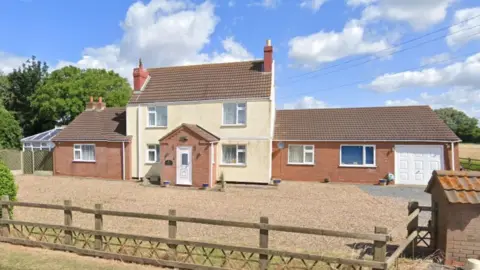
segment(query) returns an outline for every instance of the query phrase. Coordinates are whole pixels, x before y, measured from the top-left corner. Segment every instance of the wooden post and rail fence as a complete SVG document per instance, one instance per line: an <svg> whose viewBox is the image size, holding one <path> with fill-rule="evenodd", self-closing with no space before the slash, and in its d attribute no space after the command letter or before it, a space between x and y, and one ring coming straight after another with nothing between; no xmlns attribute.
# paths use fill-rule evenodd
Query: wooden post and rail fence
<svg viewBox="0 0 480 270"><path fill-rule="evenodd" d="M419 230L418 215L422 209L417 203L409 206L408 227L408 237L402 241L393 253L387 256L387 243L393 239L385 227L375 227L374 233L360 233L270 224L268 217L261 217L258 223L234 221L178 216L174 209L170 209L166 215L104 210L102 204L95 204L94 209L73 206L71 201L67 200L61 205L9 201L8 196L1 196L2 217L0 221L0 242L72 252L77 254L151 265L188 269L279 269L324 269L328 267L332 269L390 269L412 242L414 246ZM272 231L286 232L367 240L373 241L373 260L347 258L277 250L269 247L269 236ZM182 222L242 228L257 229L259 237L259 247L247 247L177 239L177 228ZM103 231L103 221L105 216L111 216L168 221L168 237L156 237ZM64 214L64 225L58 225L21 221L10 219L9 210L13 206L45 209L62 210ZM94 230L81 228L73 226L73 216L74 212L93 214ZM424 207L423 210L430 210Z"/></svg>

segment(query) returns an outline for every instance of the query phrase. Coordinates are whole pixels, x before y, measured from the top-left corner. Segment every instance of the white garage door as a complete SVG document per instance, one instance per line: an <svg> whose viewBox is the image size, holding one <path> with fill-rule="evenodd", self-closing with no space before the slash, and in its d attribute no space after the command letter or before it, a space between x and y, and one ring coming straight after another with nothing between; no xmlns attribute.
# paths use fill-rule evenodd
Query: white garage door
<svg viewBox="0 0 480 270"><path fill-rule="evenodd" d="M443 169L444 166L443 145L395 145L395 173L396 183L400 184L417 185L427 185L431 177L433 170L438 170Z"/></svg>

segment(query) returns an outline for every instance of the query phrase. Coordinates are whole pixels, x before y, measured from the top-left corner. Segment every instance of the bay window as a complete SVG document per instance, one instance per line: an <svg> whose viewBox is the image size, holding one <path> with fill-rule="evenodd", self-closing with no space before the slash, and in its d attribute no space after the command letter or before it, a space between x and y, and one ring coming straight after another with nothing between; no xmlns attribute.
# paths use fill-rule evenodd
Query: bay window
<svg viewBox="0 0 480 270"><path fill-rule="evenodd" d="M291 164L314 164L314 146L312 145L298 145L290 144L288 147L288 163Z"/></svg>
<svg viewBox="0 0 480 270"><path fill-rule="evenodd" d="M167 127L168 117L167 111L167 107L165 106L156 106L154 107L148 107L148 120L147 127Z"/></svg>
<svg viewBox="0 0 480 270"><path fill-rule="evenodd" d="M74 144L74 156L73 160L76 161L90 162L94 162L95 160L95 145L93 144Z"/></svg>
<svg viewBox="0 0 480 270"><path fill-rule="evenodd" d="M223 125L245 125L246 123L246 103L227 103L223 104Z"/></svg>
<svg viewBox="0 0 480 270"><path fill-rule="evenodd" d="M222 162L223 164L240 165L245 165L246 163L246 146L244 145L223 145L222 148L223 157L222 158Z"/></svg>
<svg viewBox="0 0 480 270"><path fill-rule="evenodd" d="M375 166L376 162L375 157L375 145L342 145L340 148L340 165L345 166L365 166L363 167Z"/></svg>

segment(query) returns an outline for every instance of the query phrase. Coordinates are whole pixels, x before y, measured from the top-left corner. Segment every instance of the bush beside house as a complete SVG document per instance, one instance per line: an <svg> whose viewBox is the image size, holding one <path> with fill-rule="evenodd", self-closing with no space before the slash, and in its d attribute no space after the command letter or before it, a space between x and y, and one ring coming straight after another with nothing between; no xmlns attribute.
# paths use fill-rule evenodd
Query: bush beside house
<svg viewBox="0 0 480 270"><path fill-rule="evenodd" d="M0 162L0 194L1 196L6 195L8 195L10 200L15 201L18 189L18 188L14 180L14 179L13 175L8 167L1 161ZM13 208L12 206L10 209L10 216L12 216ZM0 211L0 219L2 215Z"/></svg>

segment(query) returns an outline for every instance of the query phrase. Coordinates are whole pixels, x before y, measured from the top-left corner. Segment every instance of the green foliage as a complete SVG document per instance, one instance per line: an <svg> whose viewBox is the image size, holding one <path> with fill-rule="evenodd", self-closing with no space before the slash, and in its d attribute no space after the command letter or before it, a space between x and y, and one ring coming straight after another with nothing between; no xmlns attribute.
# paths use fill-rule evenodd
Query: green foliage
<svg viewBox="0 0 480 270"><path fill-rule="evenodd" d="M4 195L8 195L10 200L12 201L16 201L16 199L18 188L16 184L15 183L14 178L9 168L1 161L0 162L0 196ZM10 215L12 215L12 212L13 208L14 207L10 208ZM1 218L1 214L0 212L0 216Z"/></svg>
<svg viewBox="0 0 480 270"><path fill-rule="evenodd" d="M451 128L453 132L465 142L475 142L476 140L480 140L480 130L478 126L478 118L470 117L463 112L457 110L453 108L443 108L435 110L435 111L440 118Z"/></svg>
<svg viewBox="0 0 480 270"><path fill-rule="evenodd" d="M8 92L9 84L8 77L1 72L0 73L0 107L3 107L6 100L8 100Z"/></svg>
<svg viewBox="0 0 480 270"><path fill-rule="evenodd" d="M32 58L23 63L21 67L14 69L12 73L8 74L8 84L6 94L9 97L4 102L5 107L8 111L12 112L22 128L25 136L27 136L35 134L45 130L43 121L39 117L37 111L32 106L30 100L31 97L43 83L48 74L48 67L45 62L37 61L33 55Z"/></svg>
<svg viewBox="0 0 480 270"><path fill-rule="evenodd" d="M11 113L10 113L4 108L0 107L0 149L17 149L21 148L21 143L20 141L22 137L22 131L19 124L16 120Z"/></svg>
<svg viewBox="0 0 480 270"><path fill-rule="evenodd" d="M63 125L70 123L79 113L83 112L90 96L97 97L102 97L108 107L112 107L125 106L128 102L132 91L130 86L126 79L121 77L116 72L99 69L81 69L71 66L67 66L51 73L43 86L37 91L32 99L32 103L38 110L41 117L51 123L56 122Z"/></svg>

